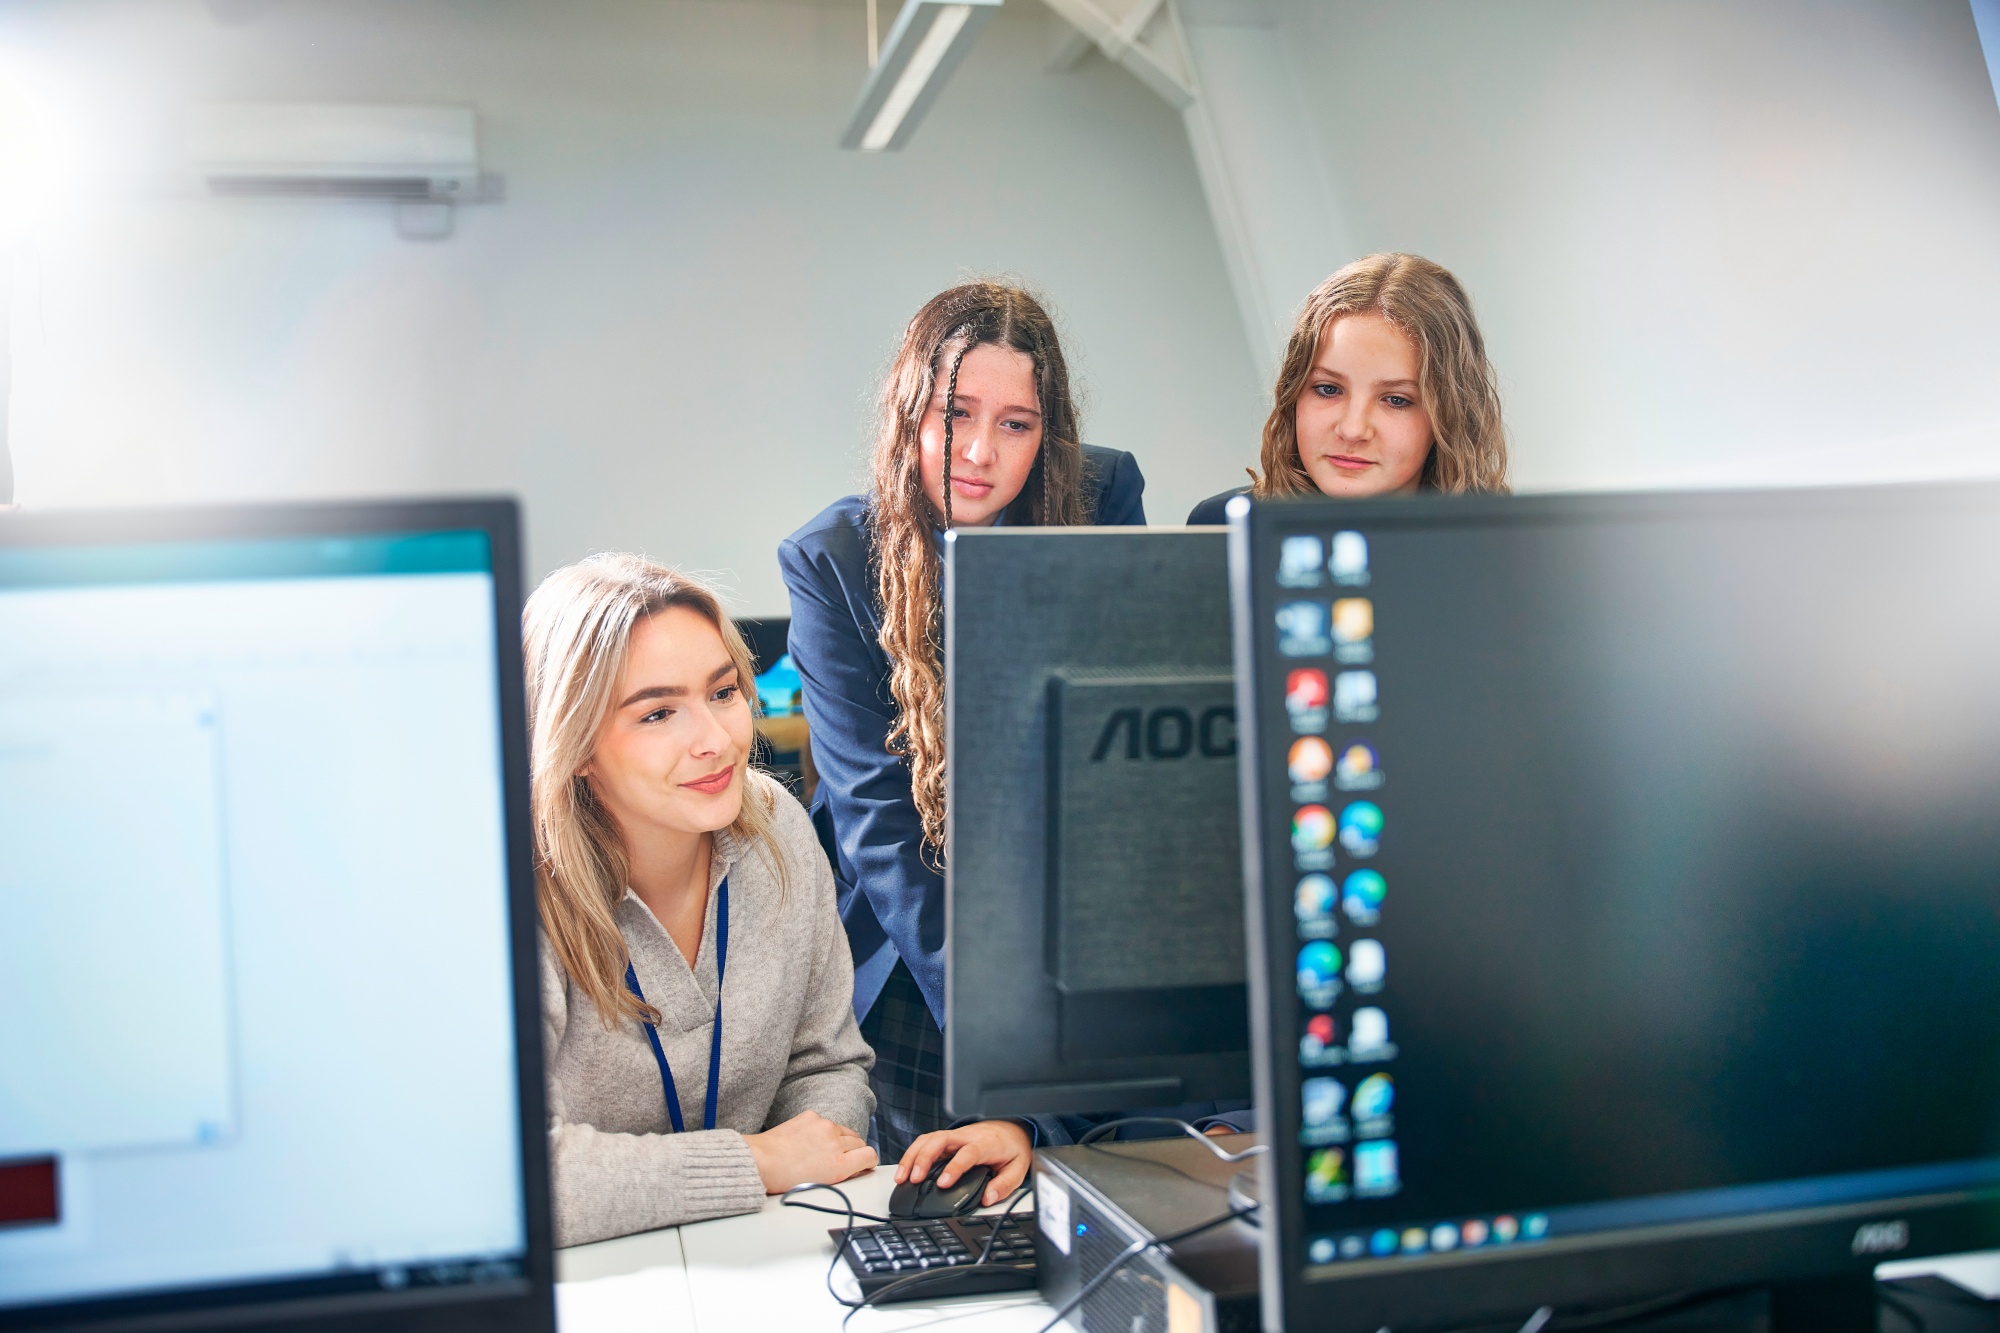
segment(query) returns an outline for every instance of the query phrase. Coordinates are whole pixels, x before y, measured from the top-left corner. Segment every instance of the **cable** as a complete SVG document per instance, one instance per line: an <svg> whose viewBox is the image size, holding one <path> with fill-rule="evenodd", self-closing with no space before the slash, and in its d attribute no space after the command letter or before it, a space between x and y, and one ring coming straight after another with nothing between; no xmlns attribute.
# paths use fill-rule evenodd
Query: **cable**
<svg viewBox="0 0 2000 1333"><path fill-rule="evenodd" d="M1005 1220L1010 1217L1021 1200L1029 1196L1032 1191L1032 1184L1024 1182L1016 1191L1001 1214L991 1222L988 1240L981 1250L979 1258L975 1261L975 1265L987 1263Z"/></svg>
<svg viewBox="0 0 2000 1333"><path fill-rule="evenodd" d="M1234 1164L1269 1151L1268 1144L1255 1144L1237 1153L1229 1153L1207 1135L1187 1121L1173 1117L1155 1116L1133 1116L1111 1120L1093 1127L1077 1140L1079 1146L1093 1145L1108 1133L1126 1125L1146 1123L1175 1125L1206 1148L1223 1162Z"/></svg>
<svg viewBox="0 0 2000 1333"><path fill-rule="evenodd" d="M1051 1333L1065 1318L1127 1262L1148 1249L1170 1245L1257 1212L1255 1207L1233 1210L1187 1229L1165 1236L1134 1241L1123 1250L1060 1307L1037 1333ZM1111 1122L1097 1128L1107 1128L1120 1122ZM1161 1119L1154 1117L1139 1117L1134 1119L1154 1120Z"/></svg>
<svg viewBox="0 0 2000 1333"><path fill-rule="evenodd" d="M795 1196L817 1190L825 1190L838 1196L844 1205L847 1219L840 1243L836 1247L825 1276L825 1284L829 1293L835 1301L849 1310L849 1318L859 1304L840 1295L833 1285L833 1273L842 1256L848 1250L857 1213L845 1192L832 1184L807 1183L787 1189L781 1197L781 1206L809 1208L814 1211L827 1212L836 1211L796 1202Z"/></svg>
<svg viewBox="0 0 2000 1333"><path fill-rule="evenodd" d="M896 1220L851 1209L830 1208L791 1199L788 1192L781 1206L797 1208L824 1213L830 1215L861 1219L880 1224L888 1224ZM796 1187L800 1189L814 1188L813 1186Z"/></svg>

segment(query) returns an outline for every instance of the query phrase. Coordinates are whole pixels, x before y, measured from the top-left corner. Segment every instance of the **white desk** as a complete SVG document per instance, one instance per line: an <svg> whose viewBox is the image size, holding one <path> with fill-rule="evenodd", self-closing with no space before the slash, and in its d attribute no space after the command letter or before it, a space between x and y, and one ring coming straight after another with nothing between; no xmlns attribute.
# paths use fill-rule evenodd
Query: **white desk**
<svg viewBox="0 0 2000 1333"><path fill-rule="evenodd" d="M827 1231L842 1224L839 1217L780 1205L771 1198L760 1212L570 1248L557 1253L558 1311L562 1333L775 1333L779 1330L838 1330L847 1311L826 1291L826 1274L833 1251ZM1034 1292L894 1304L857 1313L848 1325L849 1333L934 1329L947 1333L1037 1333L1053 1312ZM882 1168L841 1186L859 1211L883 1214L893 1183L892 1170ZM836 1285L850 1300L858 1294L843 1265L836 1273ZM804 1197L813 1202L838 1208L837 1197L824 1192Z"/></svg>
<svg viewBox="0 0 2000 1333"><path fill-rule="evenodd" d="M761 1212L575 1247L557 1252L558 1310L561 1333L759 1333L796 1330L837 1331L846 1312L828 1293L824 1282L833 1247L826 1234L841 1219L807 1210L782 1208L771 1198ZM848 1333L886 1333L929 1328L945 1333L1034 1333L1047 1322L1052 1309L1033 1292L896 1304L855 1314ZM2000 1253L1884 1265L1879 1271L1884 1278L1937 1272L1984 1294L2000 1294ZM880 1169L842 1186L858 1210L882 1214L894 1181L890 1170ZM844 1295L852 1299L857 1293L843 1266L835 1278ZM821 1193L807 1198L837 1207L836 1197Z"/></svg>

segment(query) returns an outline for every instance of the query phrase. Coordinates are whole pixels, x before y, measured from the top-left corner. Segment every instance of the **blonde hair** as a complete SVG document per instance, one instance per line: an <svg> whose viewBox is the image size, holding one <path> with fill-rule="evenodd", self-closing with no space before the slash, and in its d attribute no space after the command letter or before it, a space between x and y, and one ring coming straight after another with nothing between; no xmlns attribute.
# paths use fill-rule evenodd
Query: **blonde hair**
<svg viewBox="0 0 2000 1333"><path fill-rule="evenodd" d="M754 714L754 658L712 590L676 571L636 555L606 552L550 573L528 600L523 617L526 692L531 745L531 811L535 836L537 898L543 934L568 977L594 1004L608 1029L627 1018L658 1022L658 1011L631 994L623 982L630 956L614 917L629 880L629 859L613 819L579 770L588 763L627 661L632 633L643 620L672 607L686 607L716 626ZM776 789L749 781L747 768L742 808L728 832L768 856L782 887L787 879L783 858L768 837L776 811Z"/></svg>
<svg viewBox="0 0 2000 1333"><path fill-rule="evenodd" d="M941 561L936 548L937 519L950 523L951 410L960 363L971 348L991 344L1022 352L1032 358L1043 426L1041 449L1020 494L1005 510L1009 525L1061 526L1089 523L1084 460L1066 366L1052 320L1041 304L1021 287L978 281L948 289L928 302L909 322L883 388L872 469L873 491L868 520L874 547L874 576L881 609L880 643L890 663L890 691L898 710L889 735L890 749L910 760L913 797L933 860L944 851L946 771L943 683L939 649ZM922 487L920 425L942 374L947 383L943 486L946 514L935 517Z"/></svg>
<svg viewBox="0 0 2000 1333"><path fill-rule="evenodd" d="M1354 261L1327 278L1307 298L1295 320L1276 381L1273 407L1262 432L1261 475L1254 475L1253 493L1260 498L1316 494L1318 490L1302 463L1297 436L1296 407L1327 329L1337 318L1371 312L1386 319L1407 336L1419 352L1419 390L1434 427L1433 444L1420 476L1420 488L1453 493L1509 491L1507 449L1497 380L1465 290L1447 269L1417 255L1379 252Z"/></svg>

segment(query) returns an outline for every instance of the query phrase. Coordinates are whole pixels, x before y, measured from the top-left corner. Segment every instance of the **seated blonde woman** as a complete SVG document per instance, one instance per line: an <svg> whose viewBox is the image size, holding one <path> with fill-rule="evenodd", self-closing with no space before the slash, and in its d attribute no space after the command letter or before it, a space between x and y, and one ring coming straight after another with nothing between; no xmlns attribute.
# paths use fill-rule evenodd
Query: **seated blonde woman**
<svg viewBox="0 0 2000 1333"><path fill-rule="evenodd" d="M744 642L708 588L634 555L600 555L554 572L530 598L524 620L542 947L542 995L556 1238L564 1246L759 1208L765 1196L803 1183L843 1181L877 1163L863 1136L875 1104L867 1077L873 1058L852 1014L852 960L835 908L833 877L805 812L776 782L752 770L752 662Z"/></svg>

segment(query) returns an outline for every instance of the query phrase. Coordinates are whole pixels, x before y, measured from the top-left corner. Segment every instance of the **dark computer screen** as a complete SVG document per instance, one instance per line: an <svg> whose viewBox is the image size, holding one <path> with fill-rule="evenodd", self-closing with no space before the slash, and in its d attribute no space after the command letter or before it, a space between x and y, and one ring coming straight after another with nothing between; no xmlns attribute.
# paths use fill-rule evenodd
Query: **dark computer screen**
<svg viewBox="0 0 2000 1333"><path fill-rule="evenodd" d="M1266 507L1246 527L1240 574L1257 732L1254 777L1277 1180L1292 1218L1286 1258L1308 1281L1487 1253L1606 1244L1793 1209L1867 1214L1881 1199L1960 1199L2000 1184L2000 536L2000 488Z"/></svg>

